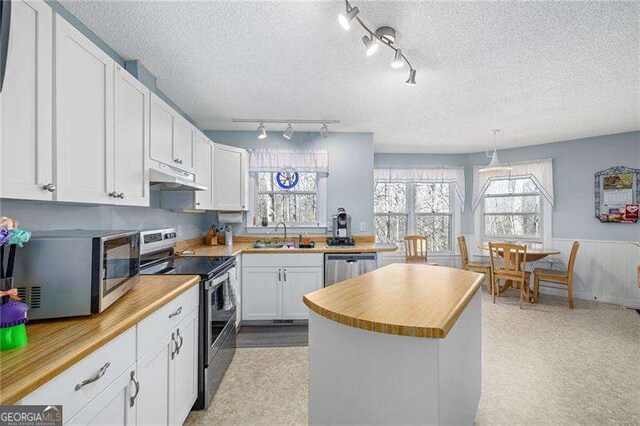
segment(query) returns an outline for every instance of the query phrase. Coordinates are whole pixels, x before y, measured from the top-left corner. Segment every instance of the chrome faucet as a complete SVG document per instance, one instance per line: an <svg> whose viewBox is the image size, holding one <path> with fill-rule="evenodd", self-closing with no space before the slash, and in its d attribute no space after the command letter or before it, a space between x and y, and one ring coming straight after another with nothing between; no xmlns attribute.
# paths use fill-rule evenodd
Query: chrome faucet
<svg viewBox="0 0 640 426"><path fill-rule="evenodd" d="M277 233L279 226L282 225L284 229L284 241L286 244L287 238L287 232L286 225L282 220L281 222L277 222L279 223L277 224L274 231Z"/></svg>

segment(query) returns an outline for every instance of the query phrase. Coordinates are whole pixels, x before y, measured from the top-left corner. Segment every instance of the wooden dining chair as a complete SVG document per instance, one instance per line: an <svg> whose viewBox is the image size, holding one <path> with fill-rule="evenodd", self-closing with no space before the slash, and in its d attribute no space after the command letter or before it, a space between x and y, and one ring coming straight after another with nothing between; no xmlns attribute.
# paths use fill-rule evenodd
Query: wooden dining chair
<svg viewBox="0 0 640 426"><path fill-rule="evenodd" d="M493 295L493 288L492 283L490 279L491 267L491 263L477 262L469 262L469 258L467 244L464 236L459 236L457 239L459 247L461 259L461 268L467 270L485 274L485 275L489 292Z"/></svg>
<svg viewBox="0 0 640 426"><path fill-rule="evenodd" d="M531 273L525 270L527 255L527 247L524 245L519 245L507 243L489 243L489 247L491 262L492 299L494 303L497 296L500 290L500 280L503 279L514 283L518 283L520 288L520 296L519 303L521 310L523 299L528 293L529 278Z"/></svg>
<svg viewBox="0 0 640 426"><path fill-rule="evenodd" d="M552 282L567 285L569 309L574 309L573 290L574 267L578 251L580 244L577 240L573 244L569 258L568 266L566 271L557 270L542 268L534 268L534 294L537 301L539 293L539 282L542 281Z"/></svg>
<svg viewBox="0 0 640 426"><path fill-rule="evenodd" d="M438 263L429 262L427 261L428 255L428 241L426 236L414 235L404 236L405 258L405 263L422 263L434 266L438 266Z"/></svg>

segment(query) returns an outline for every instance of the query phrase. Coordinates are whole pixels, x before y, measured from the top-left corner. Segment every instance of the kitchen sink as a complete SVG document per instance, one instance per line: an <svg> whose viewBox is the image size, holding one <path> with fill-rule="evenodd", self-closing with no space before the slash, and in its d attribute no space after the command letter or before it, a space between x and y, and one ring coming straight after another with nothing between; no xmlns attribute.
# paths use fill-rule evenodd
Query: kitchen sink
<svg viewBox="0 0 640 426"><path fill-rule="evenodd" d="M261 249L275 249L290 248L294 248L296 247L294 243L272 243L268 244L257 242L252 245L252 248Z"/></svg>

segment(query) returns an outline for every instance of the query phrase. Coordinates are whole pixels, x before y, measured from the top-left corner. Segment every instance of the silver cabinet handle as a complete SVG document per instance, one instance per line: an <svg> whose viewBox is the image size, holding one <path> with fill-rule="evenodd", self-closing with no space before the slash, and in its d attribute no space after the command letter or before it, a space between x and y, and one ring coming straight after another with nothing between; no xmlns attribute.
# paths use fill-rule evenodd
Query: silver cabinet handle
<svg viewBox="0 0 640 426"><path fill-rule="evenodd" d="M287 280L287 276L286 269L284 269L284 275L283 273L284 277L284 282L288 281Z"/></svg>
<svg viewBox="0 0 640 426"><path fill-rule="evenodd" d="M55 192L57 188L55 187L57 186L52 183L49 183L42 186L42 189L47 191L50 192Z"/></svg>
<svg viewBox="0 0 640 426"><path fill-rule="evenodd" d="M179 330L178 328L176 332L178 339L179 337L180 341L178 348L177 346L176 354L179 354L181 347L182 349L183 343L183 337L180 335Z"/></svg>
<svg viewBox="0 0 640 426"><path fill-rule="evenodd" d="M115 191L113 191L108 194L108 195L113 198L118 198L118 193Z"/></svg>
<svg viewBox="0 0 640 426"><path fill-rule="evenodd" d="M135 401L139 393L140 388L140 384L139 383L135 378L135 371L131 371L130 376L130 381L134 383L135 385L135 393L134 395L130 397L130 407L134 407Z"/></svg>
<svg viewBox="0 0 640 426"><path fill-rule="evenodd" d="M200 206L202 204L200 202L196 202L195 204L196 206Z"/></svg>
<svg viewBox="0 0 640 426"><path fill-rule="evenodd" d="M98 371L98 372L89 378L84 380L80 383L76 384L75 389L75 391L79 391L81 388L98 380L102 377L103 377L107 370L110 365L110 362L106 362Z"/></svg>
<svg viewBox="0 0 640 426"><path fill-rule="evenodd" d="M278 281L282 281L282 277L281 275L282 271L283 270L279 269L278 274Z"/></svg>
<svg viewBox="0 0 640 426"><path fill-rule="evenodd" d="M173 160L176 164L180 162L179 161L178 159L173 159Z"/></svg>
<svg viewBox="0 0 640 426"><path fill-rule="evenodd" d="M172 318L177 316L181 314L182 310L182 306L181 305L178 309L173 312L169 314L169 318Z"/></svg>
<svg viewBox="0 0 640 426"><path fill-rule="evenodd" d="M121 192L120 194L119 192L118 198L123 199L125 198L125 194Z"/></svg>
<svg viewBox="0 0 640 426"><path fill-rule="evenodd" d="M183 160L181 159L179 159L178 162L179 164L183 164Z"/></svg>
<svg viewBox="0 0 640 426"><path fill-rule="evenodd" d="M172 333L171 337L173 345L171 354L171 358L172 360L174 359L177 352L176 351L177 347L178 349L178 343L175 339L175 333Z"/></svg>

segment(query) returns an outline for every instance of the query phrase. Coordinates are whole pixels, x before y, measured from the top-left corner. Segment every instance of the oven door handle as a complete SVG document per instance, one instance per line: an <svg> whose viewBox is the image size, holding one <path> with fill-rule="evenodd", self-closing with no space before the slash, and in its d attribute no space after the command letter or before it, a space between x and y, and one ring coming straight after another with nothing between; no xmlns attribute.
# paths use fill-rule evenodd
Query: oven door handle
<svg viewBox="0 0 640 426"><path fill-rule="evenodd" d="M206 282L206 286L205 289L208 290L229 279L229 274L227 271L226 273L218 277Z"/></svg>

